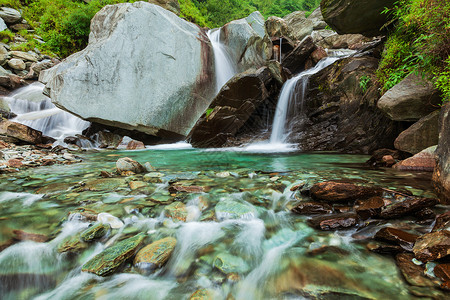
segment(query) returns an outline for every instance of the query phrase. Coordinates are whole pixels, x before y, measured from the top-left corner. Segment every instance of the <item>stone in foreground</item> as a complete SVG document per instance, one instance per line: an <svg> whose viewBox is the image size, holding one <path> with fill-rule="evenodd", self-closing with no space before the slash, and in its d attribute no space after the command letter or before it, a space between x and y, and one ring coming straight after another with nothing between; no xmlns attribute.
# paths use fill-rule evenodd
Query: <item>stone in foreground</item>
<svg viewBox="0 0 450 300"><path fill-rule="evenodd" d="M144 271L148 272L152 272L156 269L164 265L168 260L172 254L177 242L175 238L171 237L168 237L157 241L145 247L138 252L134 260L134 266Z"/></svg>
<svg viewBox="0 0 450 300"><path fill-rule="evenodd" d="M380 216L385 219L392 219L410 215L419 211L426 208L434 207L438 202L438 200L434 198L408 198L403 201L390 205L383 209Z"/></svg>
<svg viewBox="0 0 450 300"><path fill-rule="evenodd" d="M142 2L107 5L96 14L92 20L88 46L82 51L72 55L53 68L42 72L39 79L46 84L46 91L55 105L87 120L115 127L143 132L152 135L170 138L178 138L186 135L211 102L214 92L213 52L211 44L203 29L180 18L159 6Z"/></svg>
<svg viewBox="0 0 450 300"><path fill-rule="evenodd" d="M134 255L136 250L145 238L144 234L140 233L140 234L122 241L111 247L106 249L97 255L89 261L83 265L82 270L84 272L94 273L99 276L106 276L112 273L125 261L130 258Z"/></svg>
<svg viewBox="0 0 450 300"><path fill-rule="evenodd" d="M358 224L358 216L354 213L343 213L341 214L336 214L328 216L322 216L313 218L308 220L308 223L313 227L324 231L344 229L352 227Z"/></svg>
<svg viewBox="0 0 450 300"><path fill-rule="evenodd" d="M439 231L426 234L418 238L414 246L413 251L416 258L417 259L423 262L431 261L445 257L450 255L450 231L446 230L441 230L443 231Z"/></svg>
<svg viewBox="0 0 450 300"><path fill-rule="evenodd" d="M138 173L142 173L146 171L144 167L139 163L131 159L132 158L124 157L126 158L121 158L116 162L116 166L117 170L119 173L128 172L132 172L138 174Z"/></svg>
<svg viewBox="0 0 450 300"><path fill-rule="evenodd" d="M382 191L381 189L372 187L359 186L351 183L346 183L329 181L315 184L310 191L313 198L318 200L330 202L342 202L360 199L368 198L373 196L377 196L381 195Z"/></svg>

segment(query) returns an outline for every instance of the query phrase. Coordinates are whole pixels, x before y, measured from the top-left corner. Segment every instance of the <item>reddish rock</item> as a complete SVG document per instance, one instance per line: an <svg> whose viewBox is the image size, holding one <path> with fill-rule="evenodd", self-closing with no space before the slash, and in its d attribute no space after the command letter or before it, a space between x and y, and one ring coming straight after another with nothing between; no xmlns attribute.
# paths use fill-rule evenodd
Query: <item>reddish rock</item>
<svg viewBox="0 0 450 300"><path fill-rule="evenodd" d="M346 183L329 181L315 184L310 190L311 196L315 199L323 201L332 202L344 202L359 199L366 199L373 196L378 196L382 194L381 188L360 186L350 183Z"/></svg>
<svg viewBox="0 0 450 300"><path fill-rule="evenodd" d="M383 198L379 197L373 197L369 199L364 201L360 201L357 205L355 209L356 212L360 218L364 220L368 219L372 217L378 217L380 214L382 209L385 205Z"/></svg>
<svg viewBox="0 0 450 300"><path fill-rule="evenodd" d="M20 140L20 141L32 144L41 144L45 142L42 133L25 125L14 122L4 119L0 120L0 135L4 135Z"/></svg>
<svg viewBox="0 0 450 300"><path fill-rule="evenodd" d="M420 171L433 172L436 165L436 160L434 152L434 147L426 149L419 153L394 165L393 168L403 171Z"/></svg>
<svg viewBox="0 0 450 300"><path fill-rule="evenodd" d="M2 140L0 140L0 149L5 149L11 147L11 145L7 143Z"/></svg>
<svg viewBox="0 0 450 300"><path fill-rule="evenodd" d="M310 36L306 38L291 51L287 56L283 58L282 63L283 68L286 68L293 74L297 73L303 69L307 60L312 52L316 49L317 46L314 43L313 39Z"/></svg>
<svg viewBox="0 0 450 300"><path fill-rule="evenodd" d="M8 166L12 168L19 168L23 166L23 164L21 160L17 159L9 159L7 163Z"/></svg>
<svg viewBox="0 0 450 300"><path fill-rule="evenodd" d="M204 187L200 186L185 186L177 185L173 185L169 187L169 193L171 194L175 194L179 192L192 193L203 193L207 191L208 189Z"/></svg>
<svg viewBox="0 0 450 300"><path fill-rule="evenodd" d="M432 230L432 232L440 231L441 230L450 230L450 211L448 211L438 216L437 216L435 224Z"/></svg>
<svg viewBox="0 0 450 300"><path fill-rule="evenodd" d="M437 265L434 269L434 274L438 277L443 281L446 282L446 281L450 281L450 263L444 263L446 264L441 264Z"/></svg>
<svg viewBox="0 0 450 300"><path fill-rule="evenodd" d="M134 140L131 140L127 145L126 149L129 150L136 150L145 149L145 144L143 142Z"/></svg>
<svg viewBox="0 0 450 300"><path fill-rule="evenodd" d="M450 231L446 230L442 230L440 231L434 232L426 234L418 238L413 248L414 255L419 261L426 262L431 261L442 258L450 254Z"/></svg>
<svg viewBox="0 0 450 300"><path fill-rule="evenodd" d="M414 244L418 237L418 236L395 228L389 227L385 227L380 230L375 234L374 238L381 241L384 241L400 245L401 246L406 246L411 249Z"/></svg>
<svg viewBox="0 0 450 300"><path fill-rule="evenodd" d="M338 214L327 216L314 217L314 218L308 220L309 225L315 228L326 231L331 230L346 229L355 226L358 222L358 216L354 213L347 213L345 214Z"/></svg>
<svg viewBox="0 0 450 300"><path fill-rule="evenodd" d="M422 287L427 287L436 286L433 282L424 275L425 269L422 265L417 265L412 261L415 257L411 254L407 253L401 253L396 256L396 263L405 279L410 285Z"/></svg>
<svg viewBox="0 0 450 300"><path fill-rule="evenodd" d="M412 198L407 198L403 201L396 203L390 205L383 209L380 215L381 218L388 219L397 218L409 215L417 212L423 209L428 208L435 206L438 202L438 200L434 198L414 198L410 197Z"/></svg>
<svg viewBox="0 0 450 300"><path fill-rule="evenodd" d="M389 167L394 166L392 165L396 164L396 160L394 159L392 155L386 155L382 157L381 162L382 163L386 166Z"/></svg>
<svg viewBox="0 0 450 300"><path fill-rule="evenodd" d="M437 166L433 174L433 183L436 191L442 204L450 205L450 125L450 102L449 102L441 108L441 113L439 123L439 141L437 149L436 148Z"/></svg>
<svg viewBox="0 0 450 300"><path fill-rule="evenodd" d="M397 245L391 245L375 243L370 243L366 246L369 251L381 254L396 254L404 252L405 250L401 247Z"/></svg>
<svg viewBox="0 0 450 300"><path fill-rule="evenodd" d="M138 173L142 173L146 171L144 167L139 163L138 162L131 159L131 158L126 157L124 158L120 158L116 163L116 167L119 174L125 173L128 172Z"/></svg>
<svg viewBox="0 0 450 300"><path fill-rule="evenodd" d="M33 242L43 243L49 240L49 238L45 235L40 234L30 233L20 230L13 230L14 238L16 240L22 241L26 240L35 241Z"/></svg>
<svg viewBox="0 0 450 300"><path fill-rule="evenodd" d="M322 59L328 57L328 55L325 49L319 46L311 53L310 57L315 63L319 62Z"/></svg>
<svg viewBox="0 0 450 300"><path fill-rule="evenodd" d="M305 215L312 214L328 214L332 213L332 207L329 205L324 203L312 202L302 202L290 210L294 213L299 214L307 214Z"/></svg>
<svg viewBox="0 0 450 300"><path fill-rule="evenodd" d="M405 159L410 156L410 155L398 150L384 149L380 149L375 151L374 151L371 157L371 158L365 163L371 166L387 166L385 162L383 162L383 157L387 156L391 156L395 160L401 160Z"/></svg>

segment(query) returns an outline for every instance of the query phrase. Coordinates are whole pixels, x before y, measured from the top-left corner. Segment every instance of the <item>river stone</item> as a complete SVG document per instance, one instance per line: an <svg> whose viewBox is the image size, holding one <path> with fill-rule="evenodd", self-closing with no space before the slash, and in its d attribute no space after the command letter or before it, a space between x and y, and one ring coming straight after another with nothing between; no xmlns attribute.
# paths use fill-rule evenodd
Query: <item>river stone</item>
<svg viewBox="0 0 450 300"><path fill-rule="evenodd" d="M450 230L450 211L448 211L444 213L437 216L436 219L432 232L434 232L442 230Z"/></svg>
<svg viewBox="0 0 450 300"><path fill-rule="evenodd" d="M221 220L230 219L250 219L256 217L256 210L252 207L250 205L231 200L221 200L215 207L215 211L217 219Z"/></svg>
<svg viewBox="0 0 450 300"><path fill-rule="evenodd" d="M20 141L32 144L45 144L46 137L42 135L42 133L25 125L14 122L4 119L0 119L0 135L4 135L20 140Z"/></svg>
<svg viewBox="0 0 450 300"><path fill-rule="evenodd" d="M5 30L9 28L7 26L6 24L2 18L0 18L0 32ZM1 58L0 61L1 63Z"/></svg>
<svg viewBox="0 0 450 300"><path fill-rule="evenodd" d="M317 229L326 231L333 230L346 229L354 226L358 224L359 219L356 213L341 213L339 214L335 214L327 216L321 216L312 218L308 220L308 224Z"/></svg>
<svg viewBox="0 0 450 300"><path fill-rule="evenodd" d="M302 215L304 214L308 215L309 214L329 214L333 212L331 206L325 203L315 202L301 202L293 208L290 210L294 213Z"/></svg>
<svg viewBox="0 0 450 300"><path fill-rule="evenodd" d="M99 213L97 216L97 220L102 223L105 224L107 224L112 227L110 228L117 229L122 228L124 225L124 223L118 218L108 213Z"/></svg>
<svg viewBox="0 0 450 300"><path fill-rule="evenodd" d="M387 8L392 8L396 0L322 0L320 6L323 17L325 21L329 26L340 34L353 33L359 33L368 36L377 36L381 34L381 28L389 19L389 14L381 14Z"/></svg>
<svg viewBox="0 0 450 300"><path fill-rule="evenodd" d="M13 58L8 61L8 66L13 69L18 71L25 70L26 66L25 62L21 59Z"/></svg>
<svg viewBox="0 0 450 300"><path fill-rule="evenodd" d="M289 35L289 30L287 24L285 20L279 17L274 16L270 16L265 22L265 28L267 32L268 35L272 38L279 38L284 37Z"/></svg>
<svg viewBox="0 0 450 300"><path fill-rule="evenodd" d="M7 24L13 24L19 22L22 18L21 13L18 11L12 8L8 7L1 7L0 10L0 18Z"/></svg>
<svg viewBox="0 0 450 300"><path fill-rule="evenodd" d="M386 227L381 229L375 234L374 238L378 240L387 242L397 244L401 246L406 246L411 249L418 237L419 236L394 228L390 227Z"/></svg>
<svg viewBox="0 0 450 300"><path fill-rule="evenodd" d="M91 242L97 239L101 238L106 235L111 228L112 227L108 224L102 223L95 223L84 231L82 232L80 236L83 241L87 242Z"/></svg>
<svg viewBox="0 0 450 300"><path fill-rule="evenodd" d="M130 258L135 254L136 250L145 238L145 234L141 233L140 234L122 241L111 247L104 250L100 253L83 265L82 270L84 272L94 273L99 276L106 276L112 273L125 261Z"/></svg>
<svg viewBox="0 0 450 300"><path fill-rule="evenodd" d="M260 35L262 29L252 29L256 26L252 20L242 19L231 21L220 28L220 32L221 42L226 46L231 59L237 67L237 71L240 72L244 71L250 68L258 68L263 66L265 62L271 58L272 54L272 44L270 39L266 33L262 38ZM253 17L257 17L261 20L257 23L264 22L264 18L260 15L253 15ZM249 24L250 21L253 25Z"/></svg>
<svg viewBox="0 0 450 300"><path fill-rule="evenodd" d="M378 108L393 120L398 121L416 121L436 110L441 101L439 94L435 89L432 83L413 73L412 73L385 93L378 101Z"/></svg>
<svg viewBox="0 0 450 300"><path fill-rule="evenodd" d="M214 293L212 290L205 289L200 289L196 291L190 296L189 300L215 300Z"/></svg>
<svg viewBox="0 0 450 300"><path fill-rule="evenodd" d="M431 146L438 144L439 138L439 124L440 110L437 110L422 118L406 130L401 133L397 138L394 143L395 148L399 150L413 154L416 154L425 149Z"/></svg>
<svg viewBox="0 0 450 300"><path fill-rule="evenodd" d="M436 158L435 154L436 146L433 146L426 149L411 157L399 162L392 167L402 171L420 171L433 172L436 166Z"/></svg>
<svg viewBox="0 0 450 300"><path fill-rule="evenodd" d="M186 135L211 102L215 91L212 47L203 29L178 17L174 14L156 5L140 1L106 6L97 13L92 20L88 46L83 50L69 57L51 69L41 72L40 80L46 84L45 93L49 95L55 105L87 120L129 130L136 130L151 135L172 138L179 138Z"/></svg>
<svg viewBox="0 0 450 300"><path fill-rule="evenodd" d="M26 61L37 62L38 60L38 58L36 54L31 54L26 52L20 51L10 51L9 54L14 58L22 59L22 60Z"/></svg>
<svg viewBox="0 0 450 300"><path fill-rule="evenodd" d="M247 263L240 257L231 255L232 254L224 253L220 253L220 254L216 256L213 263L214 267L215 267L221 271L226 274L235 273L240 273L238 274L246 273L249 269L249 267Z"/></svg>
<svg viewBox="0 0 450 300"><path fill-rule="evenodd" d="M64 239L62 243L58 245L57 251L60 253L70 252L71 253L79 253L86 249L88 246L88 244L81 240L80 236L78 233L77 235L68 237L69 238Z"/></svg>
<svg viewBox="0 0 450 300"><path fill-rule="evenodd" d="M441 109L441 113L439 123L439 143L437 149L436 148L437 164L433 176L433 182L435 189L439 196L441 203L446 204L450 204L450 125L450 103L448 103Z"/></svg>
<svg viewBox="0 0 450 300"><path fill-rule="evenodd" d="M148 0L149 3L155 4L164 8L178 15L180 14L180 5L178 1L179 0Z"/></svg>
<svg viewBox="0 0 450 300"><path fill-rule="evenodd" d="M425 276L425 270L424 266L417 265L413 262L414 256L409 253L401 253L396 255L396 263L403 275L406 280L410 285L419 286L434 286L434 283L430 279Z"/></svg>
<svg viewBox="0 0 450 300"><path fill-rule="evenodd" d="M344 202L359 199L366 199L373 196L378 196L382 194L381 188L360 186L350 183L336 182L332 181L328 181L315 184L310 190L311 196L315 199L322 201L331 202Z"/></svg>
<svg viewBox="0 0 450 300"><path fill-rule="evenodd" d="M422 262L426 262L431 261L445 257L450 255L450 231L446 230L442 230L440 231L432 232L424 235L418 238L413 248L413 251L416 258L417 259Z"/></svg>
<svg viewBox="0 0 450 300"><path fill-rule="evenodd" d="M309 58L313 51L317 49L317 47L314 43L312 37L308 36L299 43L282 61L282 67L287 68L292 74L296 74L305 68L305 64L308 58Z"/></svg>
<svg viewBox="0 0 450 300"><path fill-rule="evenodd" d="M139 163L138 162L131 159L132 158L124 157L126 158L121 158L117 160L116 164L117 172L119 173L128 172L132 172L137 174L139 173L143 173L146 171L144 167Z"/></svg>
<svg viewBox="0 0 450 300"><path fill-rule="evenodd" d="M156 269L161 267L167 262L175 248L177 241L174 237L168 237L163 239L162 239L155 242L142 248L137 254L134 260L134 266L140 269L144 270L148 272L152 272Z"/></svg>
<svg viewBox="0 0 450 300"><path fill-rule="evenodd" d="M187 218L188 214L188 212L185 204L177 201L169 205L164 208L164 215L169 218L170 218L175 221L180 221L185 222Z"/></svg>
<svg viewBox="0 0 450 300"><path fill-rule="evenodd" d="M434 198L429 198L409 197L402 201L389 205L382 209L382 211L380 214L381 218L388 219L393 219L409 215L417 212L423 209L433 207L438 203L438 200Z"/></svg>

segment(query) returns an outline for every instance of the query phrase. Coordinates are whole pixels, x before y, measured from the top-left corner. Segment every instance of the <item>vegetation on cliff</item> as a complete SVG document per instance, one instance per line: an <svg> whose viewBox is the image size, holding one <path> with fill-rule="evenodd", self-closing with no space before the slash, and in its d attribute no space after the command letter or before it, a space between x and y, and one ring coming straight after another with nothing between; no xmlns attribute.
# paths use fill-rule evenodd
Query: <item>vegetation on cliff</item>
<svg viewBox="0 0 450 300"><path fill-rule="evenodd" d="M24 17L35 30L36 34L43 38L46 44L40 44L25 30L18 33L28 40L27 44L20 46L23 51L31 50L36 47L45 52L52 52L60 56L65 57L86 47L88 40L91 18L105 5L129 2L136 2L137 0L126 1L122 0L92 0L87 3L79 0L7 0L2 6L8 6L22 11ZM319 5L320 0L196 0L179 0L181 11L180 16L203 27L218 27L229 21L247 16L254 11L259 10L263 15L268 16L272 15L283 16L297 10L311 11ZM13 33L5 31L0 35L0 40L12 40Z"/></svg>
<svg viewBox="0 0 450 300"><path fill-rule="evenodd" d="M394 29L390 32L379 68L377 74L384 91L388 90L412 72L419 73L429 77L438 89L442 92L444 100L450 100L450 2L446 0L399 0L392 10L386 10L385 13L392 14L395 25Z"/></svg>

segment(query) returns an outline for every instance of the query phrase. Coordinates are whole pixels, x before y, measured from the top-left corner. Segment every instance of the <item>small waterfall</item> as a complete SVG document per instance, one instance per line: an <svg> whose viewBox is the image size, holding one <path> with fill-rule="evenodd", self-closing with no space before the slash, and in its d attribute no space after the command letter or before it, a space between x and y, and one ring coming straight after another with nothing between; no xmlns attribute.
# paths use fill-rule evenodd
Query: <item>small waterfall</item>
<svg viewBox="0 0 450 300"><path fill-rule="evenodd" d="M40 131L45 135L55 138L58 142L62 142L65 137L79 134L89 126L89 122L83 120L75 116L56 107L52 104L51 100L42 93L44 85L36 81L35 83L19 89L10 94L6 99L9 103L12 112L18 116L13 121L23 124Z"/></svg>
<svg viewBox="0 0 450 300"><path fill-rule="evenodd" d="M307 70L290 79L283 85L277 105L270 139L270 144L282 144L286 142L286 139L289 133L287 132L286 123L289 111L291 106L298 107L300 103L300 114L302 113L304 100L310 76L317 73L332 64L340 58L338 57L328 57L323 59L313 68Z"/></svg>
<svg viewBox="0 0 450 300"><path fill-rule="evenodd" d="M207 35L210 40L213 47L215 63L216 77L216 92L218 93L224 84L236 74L235 65L232 60L225 46L221 43L220 38L220 28L215 30L209 30Z"/></svg>

